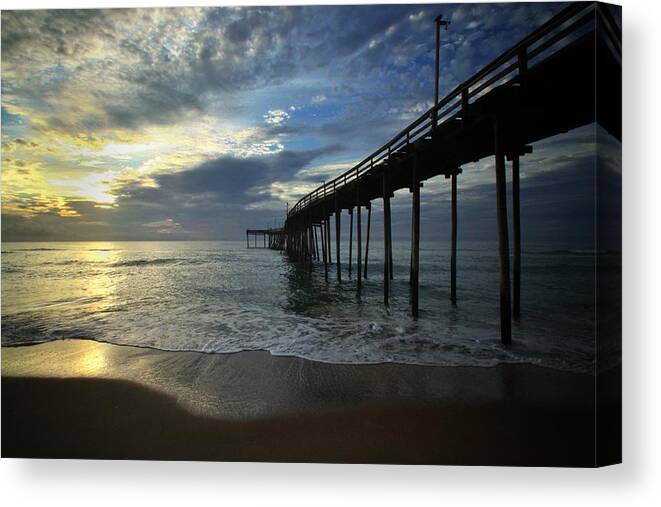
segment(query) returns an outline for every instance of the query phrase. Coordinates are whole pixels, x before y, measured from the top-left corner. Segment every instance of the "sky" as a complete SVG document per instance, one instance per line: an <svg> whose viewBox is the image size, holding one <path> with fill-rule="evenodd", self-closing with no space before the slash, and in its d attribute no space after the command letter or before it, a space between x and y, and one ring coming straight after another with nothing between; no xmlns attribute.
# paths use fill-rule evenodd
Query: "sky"
<svg viewBox="0 0 661 507"><path fill-rule="evenodd" d="M288 204L347 169L380 146L432 105L434 80L434 17L442 12L452 25L441 36L441 97L561 9L564 4L480 4L183 8L84 10L2 11L2 241L91 240L244 239L245 229L281 224ZM604 134L598 138L594 124L534 145L534 153L522 159L522 218L525 238L569 244L581 242L592 229L590 191L598 143L611 157L612 170L618 172L619 143ZM459 179L460 239L481 239L496 234L493 160L485 159L465 167ZM449 185L442 177L426 182L422 195L422 239L445 239L449 231ZM411 197L399 191L392 203L394 238L407 237Z"/></svg>

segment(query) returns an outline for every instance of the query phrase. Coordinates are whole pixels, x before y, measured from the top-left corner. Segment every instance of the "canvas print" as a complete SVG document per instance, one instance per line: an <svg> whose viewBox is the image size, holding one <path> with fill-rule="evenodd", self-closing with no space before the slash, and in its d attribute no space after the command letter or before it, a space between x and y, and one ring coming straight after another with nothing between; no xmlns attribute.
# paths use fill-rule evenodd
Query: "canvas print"
<svg viewBox="0 0 661 507"><path fill-rule="evenodd" d="M621 8L603 3L502 3L245 7L241 6L2 11L2 457L595 467L621 461Z"/></svg>

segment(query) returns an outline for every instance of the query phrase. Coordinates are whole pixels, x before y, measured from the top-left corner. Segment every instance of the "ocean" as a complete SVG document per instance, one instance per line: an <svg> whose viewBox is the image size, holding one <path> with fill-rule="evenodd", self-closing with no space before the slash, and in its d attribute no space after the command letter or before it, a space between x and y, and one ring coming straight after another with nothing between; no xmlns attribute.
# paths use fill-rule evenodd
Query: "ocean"
<svg viewBox="0 0 661 507"><path fill-rule="evenodd" d="M284 253L267 249L246 249L246 242L63 242L2 244L2 346L24 345L60 339L77 338L158 349L227 353L248 350L266 350L275 355L290 355L324 362L361 364L389 362L454 366L492 366L502 362L535 364L563 370L593 373L595 369L595 330L594 253L586 251L525 248L522 257L522 319L513 323L513 344L507 347L500 345L499 326L497 244L490 242L461 243L458 252L458 304L452 305L449 299L449 243L421 242L420 316L417 320L410 317L409 266L409 241L394 242L394 277L389 308L383 305L382 265L382 240L371 240L368 277L357 292L355 266L350 279L346 263L349 252L343 251L342 283L338 283L334 263L325 281L323 265L316 263L311 274L306 266L293 264ZM601 258L619 274L619 254L600 253Z"/></svg>

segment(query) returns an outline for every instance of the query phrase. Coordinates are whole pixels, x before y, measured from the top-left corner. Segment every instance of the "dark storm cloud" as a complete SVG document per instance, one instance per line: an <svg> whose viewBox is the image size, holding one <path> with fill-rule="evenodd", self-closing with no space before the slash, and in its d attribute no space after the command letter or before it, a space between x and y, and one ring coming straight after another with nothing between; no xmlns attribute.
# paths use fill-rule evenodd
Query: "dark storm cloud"
<svg viewBox="0 0 661 507"><path fill-rule="evenodd" d="M104 104L103 107L113 125L129 128L136 128L147 121L156 124L166 124L172 122L181 110L195 111L202 112L203 108L197 96L191 93L175 89L172 83L168 84L168 76L161 76L165 79L159 79L159 72L155 72L149 76L142 76L135 82L140 85L136 97L141 107L135 109L134 104L126 104L119 102Z"/></svg>
<svg viewBox="0 0 661 507"><path fill-rule="evenodd" d="M162 204L180 202L185 206L185 202L197 199L225 204L235 204L246 205L260 198L250 190L275 182L280 179L289 179L315 159L338 151L341 147L332 145L320 149L303 151L284 151L268 157L238 158L227 156L208 161L193 169L170 174L159 175L155 179L158 186L154 188L135 186L134 182L127 187L121 187L116 190L122 205L140 203L147 204L158 203Z"/></svg>

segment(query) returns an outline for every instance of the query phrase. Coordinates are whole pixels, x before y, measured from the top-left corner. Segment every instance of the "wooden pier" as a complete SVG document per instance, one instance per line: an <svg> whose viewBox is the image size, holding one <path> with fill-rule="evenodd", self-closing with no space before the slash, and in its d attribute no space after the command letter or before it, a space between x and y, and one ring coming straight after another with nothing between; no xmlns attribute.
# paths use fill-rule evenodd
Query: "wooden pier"
<svg viewBox="0 0 661 507"><path fill-rule="evenodd" d="M384 227L383 300L388 305L393 277L393 261L390 200L396 190L407 188L412 195L411 248L409 279L411 288L411 313L416 318L419 312L420 193L424 181L437 176L444 176L451 184L451 215L450 290L447 298L454 304L460 300L457 289L457 179L462 173L462 166L486 157L494 157L495 213L497 217L500 282L500 322L502 344L511 344L511 318L519 319L521 311L520 290L521 270L520 179L521 158L533 150L530 144L596 121L616 138L621 139L621 30L603 4L577 2L567 7L456 88L388 142L349 170L304 196L288 212L281 240L289 257L310 267L317 261L323 263L326 279L331 258L331 215L335 223L335 256L337 280L342 281L340 249L342 211L348 211L352 230L356 218L356 286L361 290L361 278L367 278L372 199L383 199ZM512 163L513 243L513 291L510 278L510 244L506 193L506 159ZM364 259L362 255L361 215L363 208L368 211Z"/></svg>
<svg viewBox="0 0 661 507"><path fill-rule="evenodd" d="M285 247L286 236L283 228L271 228L269 229L250 229L246 230L246 238L247 248L267 248L277 250L283 250ZM261 236L261 241L258 240ZM252 238L252 245L251 242L251 236Z"/></svg>

